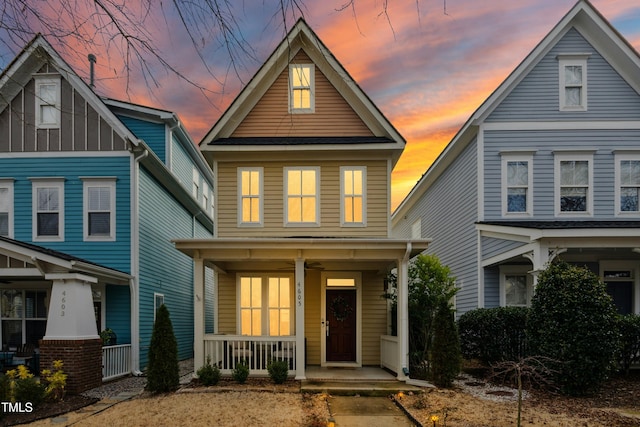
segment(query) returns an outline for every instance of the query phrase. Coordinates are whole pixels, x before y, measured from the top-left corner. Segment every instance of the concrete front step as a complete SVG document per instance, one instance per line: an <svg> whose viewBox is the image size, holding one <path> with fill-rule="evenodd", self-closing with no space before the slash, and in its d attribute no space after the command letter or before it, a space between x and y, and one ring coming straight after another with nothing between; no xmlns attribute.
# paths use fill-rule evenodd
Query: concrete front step
<svg viewBox="0 0 640 427"><path fill-rule="evenodd" d="M312 380L303 380L301 383L301 391L312 393L327 393L332 395L351 396L359 395L360 396L386 396L402 392L420 392L422 388L404 383L399 381L356 381L352 380L348 381Z"/></svg>

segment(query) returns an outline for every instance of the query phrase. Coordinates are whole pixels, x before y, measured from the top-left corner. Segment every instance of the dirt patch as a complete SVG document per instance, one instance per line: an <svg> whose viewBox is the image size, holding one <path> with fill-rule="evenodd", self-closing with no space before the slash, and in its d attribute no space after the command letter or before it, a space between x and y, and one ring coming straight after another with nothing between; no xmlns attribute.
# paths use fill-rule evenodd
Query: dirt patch
<svg viewBox="0 0 640 427"><path fill-rule="evenodd" d="M79 395L67 395L63 401L57 402L44 402L31 413L2 413L0 420L0 426L8 426L27 423L42 419L55 417L69 412L76 411L98 401L96 398L90 398Z"/></svg>

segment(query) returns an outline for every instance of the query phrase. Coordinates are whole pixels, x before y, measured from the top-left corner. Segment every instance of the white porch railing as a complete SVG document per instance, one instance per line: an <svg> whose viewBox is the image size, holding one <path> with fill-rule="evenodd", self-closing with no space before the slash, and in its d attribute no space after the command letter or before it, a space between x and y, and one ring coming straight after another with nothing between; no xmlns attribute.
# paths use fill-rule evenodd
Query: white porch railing
<svg viewBox="0 0 640 427"><path fill-rule="evenodd" d="M386 335L382 335L380 338L380 366L386 368L396 373L397 373L398 361L398 337Z"/></svg>
<svg viewBox="0 0 640 427"><path fill-rule="evenodd" d="M108 346L102 347L102 381L108 381L123 376L125 376L131 373L131 344L124 344L122 345Z"/></svg>
<svg viewBox="0 0 640 427"><path fill-rule="evenodd" d="M296 366L296 344L294 336L286 337L257 337L226 335L217 335L207 334L204 338L204 357L205 363L208 357L212 365L217 365L223 375L230 375L240 360L248 364L251 375L268 375L267 364L272 360L284 360L288 362L290 375L295 374Z"/></svg>

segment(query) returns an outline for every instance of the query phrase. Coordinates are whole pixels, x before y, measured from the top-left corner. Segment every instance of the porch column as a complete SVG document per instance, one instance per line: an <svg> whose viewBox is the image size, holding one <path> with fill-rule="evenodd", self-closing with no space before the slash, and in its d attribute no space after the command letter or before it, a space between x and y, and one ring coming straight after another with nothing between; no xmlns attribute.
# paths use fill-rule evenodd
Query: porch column
<svg viewBox="0 0 640 427"><path fill-rule="evenodd" d="M204 356L204 305L205 301L204 294L204 261L201 257L197 256L194 259L194 371L196 371L205 364Z"/></svg>
<svg viewBox="0 0 640 427"><path fill-rule="evenodd" d="M304 293L305 283L305 272L304 268L305 260L301 258L297 258L295 261L295 294L296 338L296 380L302 380L306 379L305 366L305 335L304 320L305 314L304 305L305 297Z"/></svg>
<svg viewBox="0 0 640 427"><path fill-rule="evenodd" d="M397 380L404 381L408 379L406 372L408 372L409 335L408 328L408 255L412 246L408 245L407 253L403 259L398 260L397 319L398 355Z"/></svg>
<svg viewBox="0 0 640 427"><path fill-rule="evenodd" d="M54 273L45 275L45 279L53 281L45 335L40 342L41 358L41 365L42 369L49 369L55 360L62 360L64 364L64 369L67 374L67 390L72 393L78 393L102 385L102 343L97 330L92 298L91 285L97 283L97 278L75 273Z"/></svg>
<svg viewBox="0 0 640 427"><path fill-rule="evenodd" d="M531 252L522 255L531 261L532 265L532 271L528 272L533 276L533 288L535 289L537 285L538 277L539 273L545 268L550 260L549 253L549 249L547 245L537 241L537 247Z"/></svg>

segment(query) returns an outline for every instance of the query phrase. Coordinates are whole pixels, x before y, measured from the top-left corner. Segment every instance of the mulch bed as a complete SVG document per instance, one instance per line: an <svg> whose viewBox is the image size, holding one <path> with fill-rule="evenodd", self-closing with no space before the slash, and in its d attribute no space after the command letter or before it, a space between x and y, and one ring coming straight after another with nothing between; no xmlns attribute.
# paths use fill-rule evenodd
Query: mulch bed
<svg viewBox="0 0 640 427"><path fill-rule="evenodd" d="M66 395L63 401L57 402L44 402L36 408L30 413L2 413L0 416L0 426L9 426L28 423L41 419L55 417L69 412L76 411L100 400L96 398L90 398L79 395Z"/></svg>

